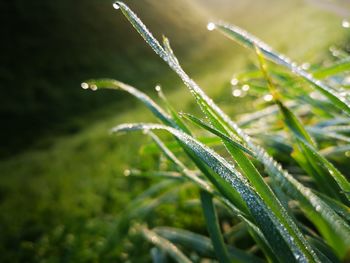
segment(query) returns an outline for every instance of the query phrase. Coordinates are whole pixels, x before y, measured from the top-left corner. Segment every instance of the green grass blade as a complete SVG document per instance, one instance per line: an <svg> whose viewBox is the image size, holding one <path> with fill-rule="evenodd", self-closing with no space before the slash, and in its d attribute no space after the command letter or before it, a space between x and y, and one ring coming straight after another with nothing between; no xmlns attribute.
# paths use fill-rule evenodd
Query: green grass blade
<svg viewBox="0 0 350 263"><path fill-rule="evenodd" d="M295 237L295 240L302 236L296 225L293 221L289 216L278 200L273 192L268 186L263 179L263 178L248 158L243 154L241 145L236 143L232 143L232 139L223 134L219 131L206 125L205 123L190 115L185 116L201 127L221 137L224 141L230 145L225 144L228 150L251 183L255 188L264 201L276 215L290 233L291 236ZM301 237L300 245L303 246L303 242ZM217 123L217 127L221 124Z"/></svg>
<svg viewBox="0 0 350 263"><path fill-rule="evenodd" d="M254 153L244 146L238 142L232 139L217 129L213 127L211 127L207 124L201 120L190 114L184 114L181 116L183 116L200 127L201 127L213 134L219 137L226 142L248 154L254 157Z"/></svg>
<svg viewBox="0 0 350 263"><path fill-rule="evenodd" d="M350 71L350 59L348 58L346 59L344 59L328 67L319 69L313 72L313 76L318 79L323 79L332 76L348 72Z"/></svg>
<svg viewBox="0 0 350 263"><path fill-rule="evenodd" d="M318 262L317 256L314 254L305 254L298 244L272 212L266 205L259 196L250 186L246 179L225 160L210 149L186 134L178 130L166 126L154 124L125 124L117 126L112 130L115 132L124 132L129 131L158 129L168 131L173 135L191 150L217 174L230 184L240 195L246 204L256 223L261 230L278 257L285 259L287 254L287 259L293 261L305 261Z"/></svg>
<svg viewBox="0 0 350 263"><path fill-rule="evenodd" d="M172 119L170 115L169 115L158 105L148 96L144 93L131 86L119 81L111 79L98 79L96 80L89 80L85 83L87 87L94 90L99 89L104 89L121 90L127 92L145 104L148 109L158 118L166 124L171 126L176 127L176 123Z"/></svg>
<svg viewBox="0 0 350 263"><path fill-rule="evenodd" d="M335 168L333 164L330 162L313 148L313 147L303 140L299 138L298 142L309 152L309 156L313 156L312 157L318 165L319 164L324 167L336 182L342 191L342 192L346 197L349 202L350 200L350 184L348 180L346 178L339 170Z"/></svg>
<svg viewBox="0 0 350 263"><path fill-rule="evenodd" d="M172 171L143 171L136 169L131 169L129 170L125 170L124 173L125 176L135 177L146 178L160 178L169 179L180 180L184 178L182 176L181 178L181 173L176 172Z"/></svg>
<svg viewBox="0 0 350 263"><path fill-rule="evenodd" d="M165 95L164 94L160 86L157 86L156 89L157 92L159 97L160 97L165 104L166 107L171 115L173 119L180 128L188 134L191 134L191 132L183 122L179 116L179 115L169 102Z"/></svg>
<svg viewBox="0 0 350 263"><path fill-rule="evenodd" d="M200 255L205 257L214 258L215 254L213 245L211 241L208 237L195 233L185 230L176 228L168 227L155 227L153 231L174 243L190 249L196 251ZM231 246L227 246L227 250L229 254L230 258L237 260L240 262L255 263L260 263L264 262L259 258L240 249Z"/></svg>
<svg viewBox="0 0 350 263"><path fill-rule="evenodd" d="M350 230L348 225L324 202L308 188L299 183L294 177L287 172L272 158L267 153L264 149L257 145L225 114L224 114L200 88L197 84L186 75L178 63L174 63L173 59L168 59L161 46L159 50L155 50L156 54L161 53L160 55L179 76L190 90L201 106L205 106L210 105L211 109L220 116L230 129L234 131L247 145L256 155L258 160L263 163L268 173L289 196L299 201L304 210L309 218L320 230L325 229L334 231L345 242L349 242ZM135 14L124 4L120 5L126 17L134 23L140 23L140 28L146 28L139 19L134 19ZM147 36L148 30L144 30L141 34L149 45L154 49L159 48L159 43L152 37Z"/></svg>
<svg viewBox="0 0 350 263"><path fill-rule="evenodd" d="M162 250L163 250L173 258L176 262L181 263L191 263L191 260L172 243L166 239L161 237L153 231L145 227L141 227L140 230L143 235L147 240L155 245Z"/></svg>
<svg viewBox="0 0 350 263"><path fill-rule="evenodd" d="M157 247L153 247L150 252L152 259L152 263L162 263L166 262L167 258L166 257L166 253Z"/></svg>
<svg viewBox="0 0 350 263"><path fill-rule="evenodd" d="M244 221L248 228L248 230L250 234L261 249L268 260L268 262L274 263L279 262L279 261L272 249L268 243L266 239L263 234L258 227L254 225L250 222L243 218L242 217L243 223Z"/></svg>
<svg viewBox="0 0 350 263"><path fill-rule="evenodd" d="M210 192L208 193L213 193L214 191L212 187L208 183L197 176L190 172L188 168L174 155L154 133L150 132L149 133L149 134L168 159L172 162L177 166L179 171L190 180L200 187L204 190Z"/></svg>
<svg viewBox="0 0 350 263"><path fill-rule="evenodd" d="M336 181L346 197L350 189L350 184L344 176L327 160L317 152L315 143L298 118L282 103L280 94L275 87L267 71L267 65L265 61L264 56L258 47L254 47L258 56L261 70L267 81L270 90L273 95L275 103L277 104L282 114L285 125L287 126L295 137L302 151L306 158L306 160L309 164L307 169L315 179L316 183L320 185L320 188L326 190L330 195L339 196L338 188L335 184ZM320 164L326 168L329 173L327 174L320 169ZM349 196L347 196L347 197L349 201Z"/></svg>
<svg viewBox="0 0 350 263"><path fill-rule="evenodd" d="M89 87L95 90L96 89L104 88L116 90L122 90L127 92L132 95L143 103L158 118L168 125L175 128L180 128L170 115L169 115L158 105L148 96L144 93L128 85L118 81L109 79L103 79L99 80L91 80L86 83ZM240 208L242 215L247 211L245 207L241 204L242 202L237 195L222 178L217 178L212 176L211 173L207 172L206 167L200 163L200 160L196 160L195 156L192 156L191 153L188 153L193 160L201 170L211 181L230 201L234 203ZM235 208L236 207L231 205L231 208L237 212L240 211ZM181 126L185 126L182 122L180 118L177 117L180 122L181 122ZM229 201L225 203L230 204Z"/></svg>
<svg viewBox="0 0 350 263"><path fill-rule="evenodd" d="M314 86L316 90L320 92L332 102L335 106L343 111L348 115L350 115L350 103L345 97L340 94L338 94L331 88L324 83L316 79L310 74L293 62L288 58L278 53L265 43L259 39L240 28L236 26L225 23L215 23L214 29L216 29L231 39L236 41L244 46L253 49L256 45L260 49L266 58L276 63L285 67Z"/></svg>
<svg viewBox="0 0 350 263"><path fill-rule="evenodd" d="M106 239L106 242L104 246L101 250L102 254L108 252L125 237L128 232L131 225L130 223L133 219L138 218L138 219L142 218L160 204L167 198L168 194L171 194L173 190L179 187L178 181L172 180L162 180L161 182L156 184L152 186L137 197L131 202L128 205L124 210L120 217L118 217L114 227Z"/></svg>
<svg viewBox="0 0 350 263"><path fill-rule="evenodd" d="M335 211L342 217L350 224L350 207L345 205L340 202L329 197L321 193L318 192L314 192L321 198L330 206L332 207L334 211Z"/></svg>
<svg viewBox="0 0 350 263"><path fill-rule="evenodd" d="M220 263L228 263L231 261L228 254L220 228L217 214L213 202L212 197L208 192L201 191L200 196L203 211L208 231L213 244L214 249L217 257ZM237 262L236 260L232 262Z"/></svg>

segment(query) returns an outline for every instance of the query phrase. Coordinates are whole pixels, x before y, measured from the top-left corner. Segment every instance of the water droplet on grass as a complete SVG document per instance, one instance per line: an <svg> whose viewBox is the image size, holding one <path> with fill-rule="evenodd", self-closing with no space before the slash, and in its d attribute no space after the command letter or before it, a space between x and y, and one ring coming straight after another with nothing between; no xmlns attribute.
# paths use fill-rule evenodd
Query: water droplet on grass
<svg viewBox="0 0 350 263"><path fill-rule="evenodd" d="M90 87L91 90L96 91L98 89L96 85L94 84L93 83Z"/></svg>
<svg viewBox="0 0 350 263"><path fill-rule="evenodd" d="M116 3L113 3L113 8L117 10L121 7L119 5L116 1Z"/></svg>
<svg viewBox="0 0 350 263"><path fill-rule="evenodd" d="M129 169L126 169L124 172L124 176L127 176L125 177L130 176L131 172Z"/></svg>
<svg viewBox="0 0 350 263"><path fill-rule="evenodd" d="M307 63L304 63L301 65L302 69L307 70L310 68L310 63L306 62Z"/></svg>
<svg viewBox="0 0 350 263"><path fill-rule="evenodd" d="M216 27L214 23L211 22L207 24L207 28L209 31L213 31L215 28Z"/></svg>
<svg viewBox="0 0 350 263"><path fill-rule="evenodd" d="M155 88L156 91L159 92L161 91L161 86L160 85L156 85Z"/></svg>
<svg viewBox="0 0 350 263"><path fill-rule="evenodd" d="M344 19L342 22L342 27L345 28L350 28L350 22L349 21Z"/></svg>
<svg viewBox="0 0 350 263"><path fill-rule="evenodd" d="M248 84L246 84L242 86L242 90L244 91L248 91L250 88Z"/></svg>
<svg viewBox="0 0 350 263"><path fill-rule="evenodd" d="M232 78L230 82L232 86L233 85L234 86L238 84L238 82L239 82L237 78Z"/></svg>
<svg viewBox="0 0 350 263"><path fill-rule="evenodd" d="M84 82L82 83L81 84L81 88L84 89L88 89L89 87L88 83Z"/></svg>
<svg viewBox="0 0 350 263"><path fill-rule="evenodd" d="M272 101L273 97L271 94L267 94L264 96L264 100L267 102Z"/></svg>
<svg viewBox="0 0 350 263"><path fill-rule="evenodd" d="M239 89L235 89L232 91L232 95L235 97L239 97L242 93L243 92Z"/></svg>

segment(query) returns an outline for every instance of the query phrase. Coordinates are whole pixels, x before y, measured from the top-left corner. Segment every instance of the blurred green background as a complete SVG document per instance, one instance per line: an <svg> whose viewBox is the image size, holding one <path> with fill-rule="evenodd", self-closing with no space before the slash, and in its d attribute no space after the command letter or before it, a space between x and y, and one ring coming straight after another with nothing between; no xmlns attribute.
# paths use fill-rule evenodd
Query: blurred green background
<svg viewBox="0 0 350 263"><path fill-rule="evenodd" d="M155 156L139 154L140 146L149 142L142 136L117 137L109 135L108 129L121 122L153 120L151 115L133 99L122 93L109 91L90 92L80 89L80 83L86 79L105 77L114 78L130 84L155 97L154 86L160 84L178 110L189 110L193 106L189 94L176 77L142 40L121 14L112 8L111 1L98 0L56 1L33 1L14 0L1 2L0 81L1 90L0 103L1 128L0 167L0 262L13 262L89 262L101 260L101 249L122 207L147 185L149 181L126 180L122 172L129 167L147 168L155 165ZM329 46L348 48L349 30L341 27L341 22L348 13L349 3L345 1L292 1L264 0L260 1L198 0L136 0L127 2L157 37L167 36L185 69L221 105L237 113L244 113L244 107L237 107L237 101L231 95L229 80L233 74L248 68L255 56L217 34L206 31L206 23L211 20L224 20L242 27L263 39L277 49L299 62L316 62L327 60ZM117 249L108 259L120 261L122 252ZM191 219L184 219L182 223L195 226Z"/></svg>

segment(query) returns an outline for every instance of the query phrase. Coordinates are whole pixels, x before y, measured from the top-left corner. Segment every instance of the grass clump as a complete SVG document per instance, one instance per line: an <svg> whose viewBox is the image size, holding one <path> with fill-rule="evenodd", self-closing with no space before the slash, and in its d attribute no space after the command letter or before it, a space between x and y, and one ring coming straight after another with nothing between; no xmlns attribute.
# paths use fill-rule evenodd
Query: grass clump
<svg viewBox="0 0 350 263"><path fill-rule="evenodd" d="M159 171L129 170L127 176L164 178L129 205L117 223L116 228L102 251L108 251L128 233L134 236L142 236L152 244L150 254L154 262L164 262L168 257L178 262L200 262L205 259L216 259L220 262L258 262L266 260L270 262L337 262L349 259L350 243L349 207L350 197L350 184L344 172L327 158L344 148L348 142L350 105L349 94L340 88L343 74L348 68L349 60L342 61L327 69L315 68L313 75L253 36L238 27L222 23L209 23L208 30L217 30L237 42L253 50L257 56L258 65L255 72L237 77L235 84L244 81L258 98L267 93L271 97L263 97L272 104L264 109L252 110L242 119L235 122L192 80L182 68L171 47L168 39L163 36L163 44L159 43L132 10L122 2L116 2L114 8L120 9L139 34L179 77L191 92L205 119L186 113L179 114L169 103L158 86L158 91L163 103L163 108L141 91L118 81L106 79L89 81L82 86L90 89L107 88L123 90L138 98L162 123L130 123L118 125L112 129L113 133L141 131L150 136L171 169L167 170L160 166ZM201 208L209 237L203 235L207 232L197 233L178 228L156 227L152 229L140 223L142 218L163 203L171 202L176 194L185 189L189 192L183 196L196 209ZM214 138L213 148L206 143L208 138ZM200 132L205 135L205 139L195 136ZM328 77L323 82L315 77ZM336 161L341 166L345 158ZM328 81L335 73L338 77ZM274 63L269 65L265 59ZM161 136L164 132L169 135Z"/></svg>

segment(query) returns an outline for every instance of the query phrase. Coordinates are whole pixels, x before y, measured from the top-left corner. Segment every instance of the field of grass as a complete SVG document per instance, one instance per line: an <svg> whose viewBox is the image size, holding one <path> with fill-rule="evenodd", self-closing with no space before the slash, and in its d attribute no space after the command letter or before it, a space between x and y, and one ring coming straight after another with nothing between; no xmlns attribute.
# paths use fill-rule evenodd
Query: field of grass
<svg viewBox="0 0 350 263"><path fill-rule="evenodd" d="M145 170L153 170L158 168L158 154L140 153L144 146L150 144L151 140L141 135L116 136L109 134L109 129L118 123L156 120L135 99L118 99L118 104L109 103L88 117L81 117L84 124L80 130L74 134L59 137L47 145L44 138L41 148L30 149L0 162L1 181L0 186L0 224L1 262L85 262L122 259L128 254L128 258L137 262L150 260L144 254L150 247L137 237L122 244L116 242L107 252L105 249L107 241L112 239L114 226L126 205L139 193L156 180L128 178L124 177L124 170L133 167ZM229 18L230 22L238 23L270 42L273 46L299 61L319 62L328 58L327 48L331 45L340 45L345 39L338 17L303 5L301 1L294 6L295 12L281 14L290 8L289 3L282 7L271 8L269 13L259 15L261 8L253 9L251 17ZM179 38L169 32L170 40L185 58L184 67L217 103L230 113L234 120L237 115L245 113L249 105L254 105L242 99L232 98L230 80L233 74L250 67L255 57L242 48L236 46L213 31L210 40L202 40L202 33L192 40L195 46L186 52L187 42L181 47L181 33ZM193 112L194 102L180 81L161 63L151 63L137 51L127 57L129 61L138 61L137 70L132 71L133 75L121 80L133 79L131 82L154 98L158 97L153 87L159 83L177 110ZM202 231L204 223L198 210L191 211L190 204L181 202L181 196L169 201L177 206L163 205L157 210L157 214L149 216L148 223L155 225L169 225ZM203 11L199 20L204 28L206 24L205 16L209 13ZM156 16L149 19L150 24L156 20L167 19L167 16ZM86 90L96 96L98 92L110 95L114 91L100 91L95 93ZM133 34L134 41L139 41L139 45L143 44L142 40ZM142 18L143 6L140 6L138 12ZM189 211L199 215L189 217ZM149 72L153 72L150 78L146 78ZM119 77L117 72L110 77ZM161 26L158 31L166 31ZM122 30L132 31L130 27ZM153 1L151 7L157 6ZM154 62L155 57L150 56Z"/></svg>

